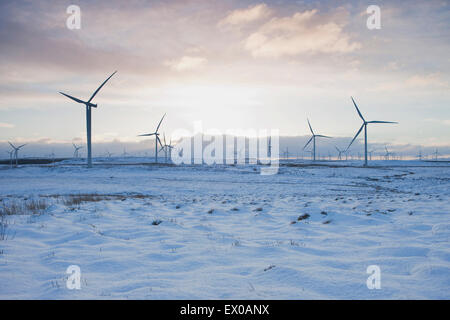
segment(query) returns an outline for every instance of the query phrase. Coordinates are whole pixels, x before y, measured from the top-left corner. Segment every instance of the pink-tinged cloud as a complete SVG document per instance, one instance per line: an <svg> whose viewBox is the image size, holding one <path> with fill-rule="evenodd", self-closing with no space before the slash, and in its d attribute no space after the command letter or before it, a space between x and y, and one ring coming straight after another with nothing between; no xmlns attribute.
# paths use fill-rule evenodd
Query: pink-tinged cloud
<svg viewBox="0 0 450 320"><path fill-rule="evenodd" d="M250 35L245 41L245 49L251 52L254 57L271 57L292 56L307 53L307 54L324 53L349 53L361 48L361 44L351 40L350 35L344 32L343 26L333 22L322 22L320 18L317 14L317 10L308 10L310 11L298 12L289 17L274 18L260 26L258 30Z"/></svg>
<svg viewBox="0 0 450 320"><path fill-rule="evenodd" d="M219 22L219 26L232 25L241 25L246 24L250 22L258 21L268 17L272 14L272 10L265 4L257 4L259 5L250 6L245 9L239 9L231 11L228 15Z"/></svg>
<svg viewBox="0 0 450 320"><path fill-rule="evenodd" d="M13 124L0 122L0 128L13 128L16 126Z"/></svg>
<svg viewBox="0 0 450 320"><path fill-rule="evenodd" d="M183 71L192 70L200 67L206 63L207 59L202 57L184 56L179 59L167 61L164 63L172 69L176 71Z"/></svg>

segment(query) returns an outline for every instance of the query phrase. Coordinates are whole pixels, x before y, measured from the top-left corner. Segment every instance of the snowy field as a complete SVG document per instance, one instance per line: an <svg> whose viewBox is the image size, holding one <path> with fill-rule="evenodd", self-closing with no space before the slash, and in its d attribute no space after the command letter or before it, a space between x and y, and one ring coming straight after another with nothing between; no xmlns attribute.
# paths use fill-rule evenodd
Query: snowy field
<svg viewBox="0 0 450 320"><path fill-rule="evenodd" d="M3 215L0 243L0 299L324 299L450 299L450 164L412 161L375 162L376 168L351 167L349 162L333 163L321 162L322 166L281 166L278 175L260 176L258 166L227 167L161 166L126 163L122 160L105 160L92 169L66 162L50 166L29 165L11 169L7 166L0 166L0 209ZM66 268L77 264L81 270L81 290L66 289ZM366 281L369 276L365 270L371 265L378 265L381 271L381 289L368 290Z"/></svg>

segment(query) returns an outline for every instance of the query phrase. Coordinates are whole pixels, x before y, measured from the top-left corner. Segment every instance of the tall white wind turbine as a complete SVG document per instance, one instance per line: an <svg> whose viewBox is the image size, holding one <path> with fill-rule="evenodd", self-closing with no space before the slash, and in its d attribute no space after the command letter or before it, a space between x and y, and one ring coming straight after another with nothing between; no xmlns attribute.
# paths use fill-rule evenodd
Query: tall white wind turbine
<svg viewBox="0 0 450 320"><path fill-rule="evenodd" d="M97 89L92 95L89 99L88 101L84 101L69 95L62 92L58 92L61 94L75 101L76 102L83 104L86 106L87 138L87 149L88 147L87 154L88 152L87 159L87 164L90 169L92 166L92 160L91 137L91 109L92 107L97 108L97 104L95 104L91 103L91 102L95 96L99 91L106 83L117 71L116 71L110 75Z"/></svg>
<svg viewBox="0 0 450 320"><path fill-rule="evenodd" d="M150 136L155 135L155 161L157 164L158 160L158 143L160 144L161 148L164 148L160 140L158 131L163 120L166 114L164 114L159 123L154 133L142 134L138 136Z"/></svg>
<svg viewBox="0 0 450 320"><path fill-rule="evenodd" d="M355 107L358 114L363 121L362 125L351 142L347 148L347 151L358 136L364 128L365 144L365 157L364 166L368 166L368 162L367 139L367 125L372 123L376 124L377 123L382 123L395 124L399 122L383 121L366 121L362 115L353 98L352 96L351 98L353 103Z"/></svg>
<svg viewBox="0 0 450 320"><path fill-rule="evenodd" d="M309 119L307 119L310 130L312 134L312 136L308 141L303 148L303 150L308 146L311 141L313 141L313 161L317 160L316 159L316 137L331 138L331 137L323 135L319 135L315 134L313 130L309 121Z"/></svg>

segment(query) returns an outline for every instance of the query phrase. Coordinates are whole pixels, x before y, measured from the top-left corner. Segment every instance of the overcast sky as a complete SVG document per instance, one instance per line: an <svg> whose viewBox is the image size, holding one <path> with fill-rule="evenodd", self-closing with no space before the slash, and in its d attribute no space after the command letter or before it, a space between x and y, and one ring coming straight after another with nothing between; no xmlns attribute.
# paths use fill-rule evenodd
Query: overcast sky
<svg viewBox="0 0 450 320"><path fill-rule="evenodd" d="M374 125L369 128L369 139L373 142L395 144L420 144L426 146L450 145L450 1L242 1L209 0L155 1L0 1L0 141L48 141L85 141L85 107L59 95L58 90L87 100L95 89L114 71L119 71L93 100L100 106L93 110L93 143L117 140L135 142L138 134L153 131L163 113L168 113L161 129L168 135L178 128L193 130L193 121L202 120L204 129L216 128L222 131L233 128L280 129L280 135L305 135L309 133L306 120L307 116L318 133L338 137L353 137L361 123L349 97L353 96L367 120L400 121L399 125ZM369 30L366 25L367 17L366 9L372 3L381 7L381 30ZM67 7L76 3L81 9L81 30L70 30L66 27Z"/></svg>

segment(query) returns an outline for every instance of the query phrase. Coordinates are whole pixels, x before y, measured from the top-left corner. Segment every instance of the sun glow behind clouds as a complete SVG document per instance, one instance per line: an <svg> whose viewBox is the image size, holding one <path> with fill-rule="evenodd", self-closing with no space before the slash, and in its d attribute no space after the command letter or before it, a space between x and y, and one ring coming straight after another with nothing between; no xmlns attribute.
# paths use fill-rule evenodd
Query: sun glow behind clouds
<svg viewBox="0 0 450 320"><path fill-rule="evenodd" d="M243 108L247 106L257 106L260 102L260 96L263 90L253 87L249 87L226 85L214 85L198 84L200 85L175 86L164 89L164 96L171 98L174 105L184 108L195 108L213 111L217 109L229 108L238 105Z"/></svg>

